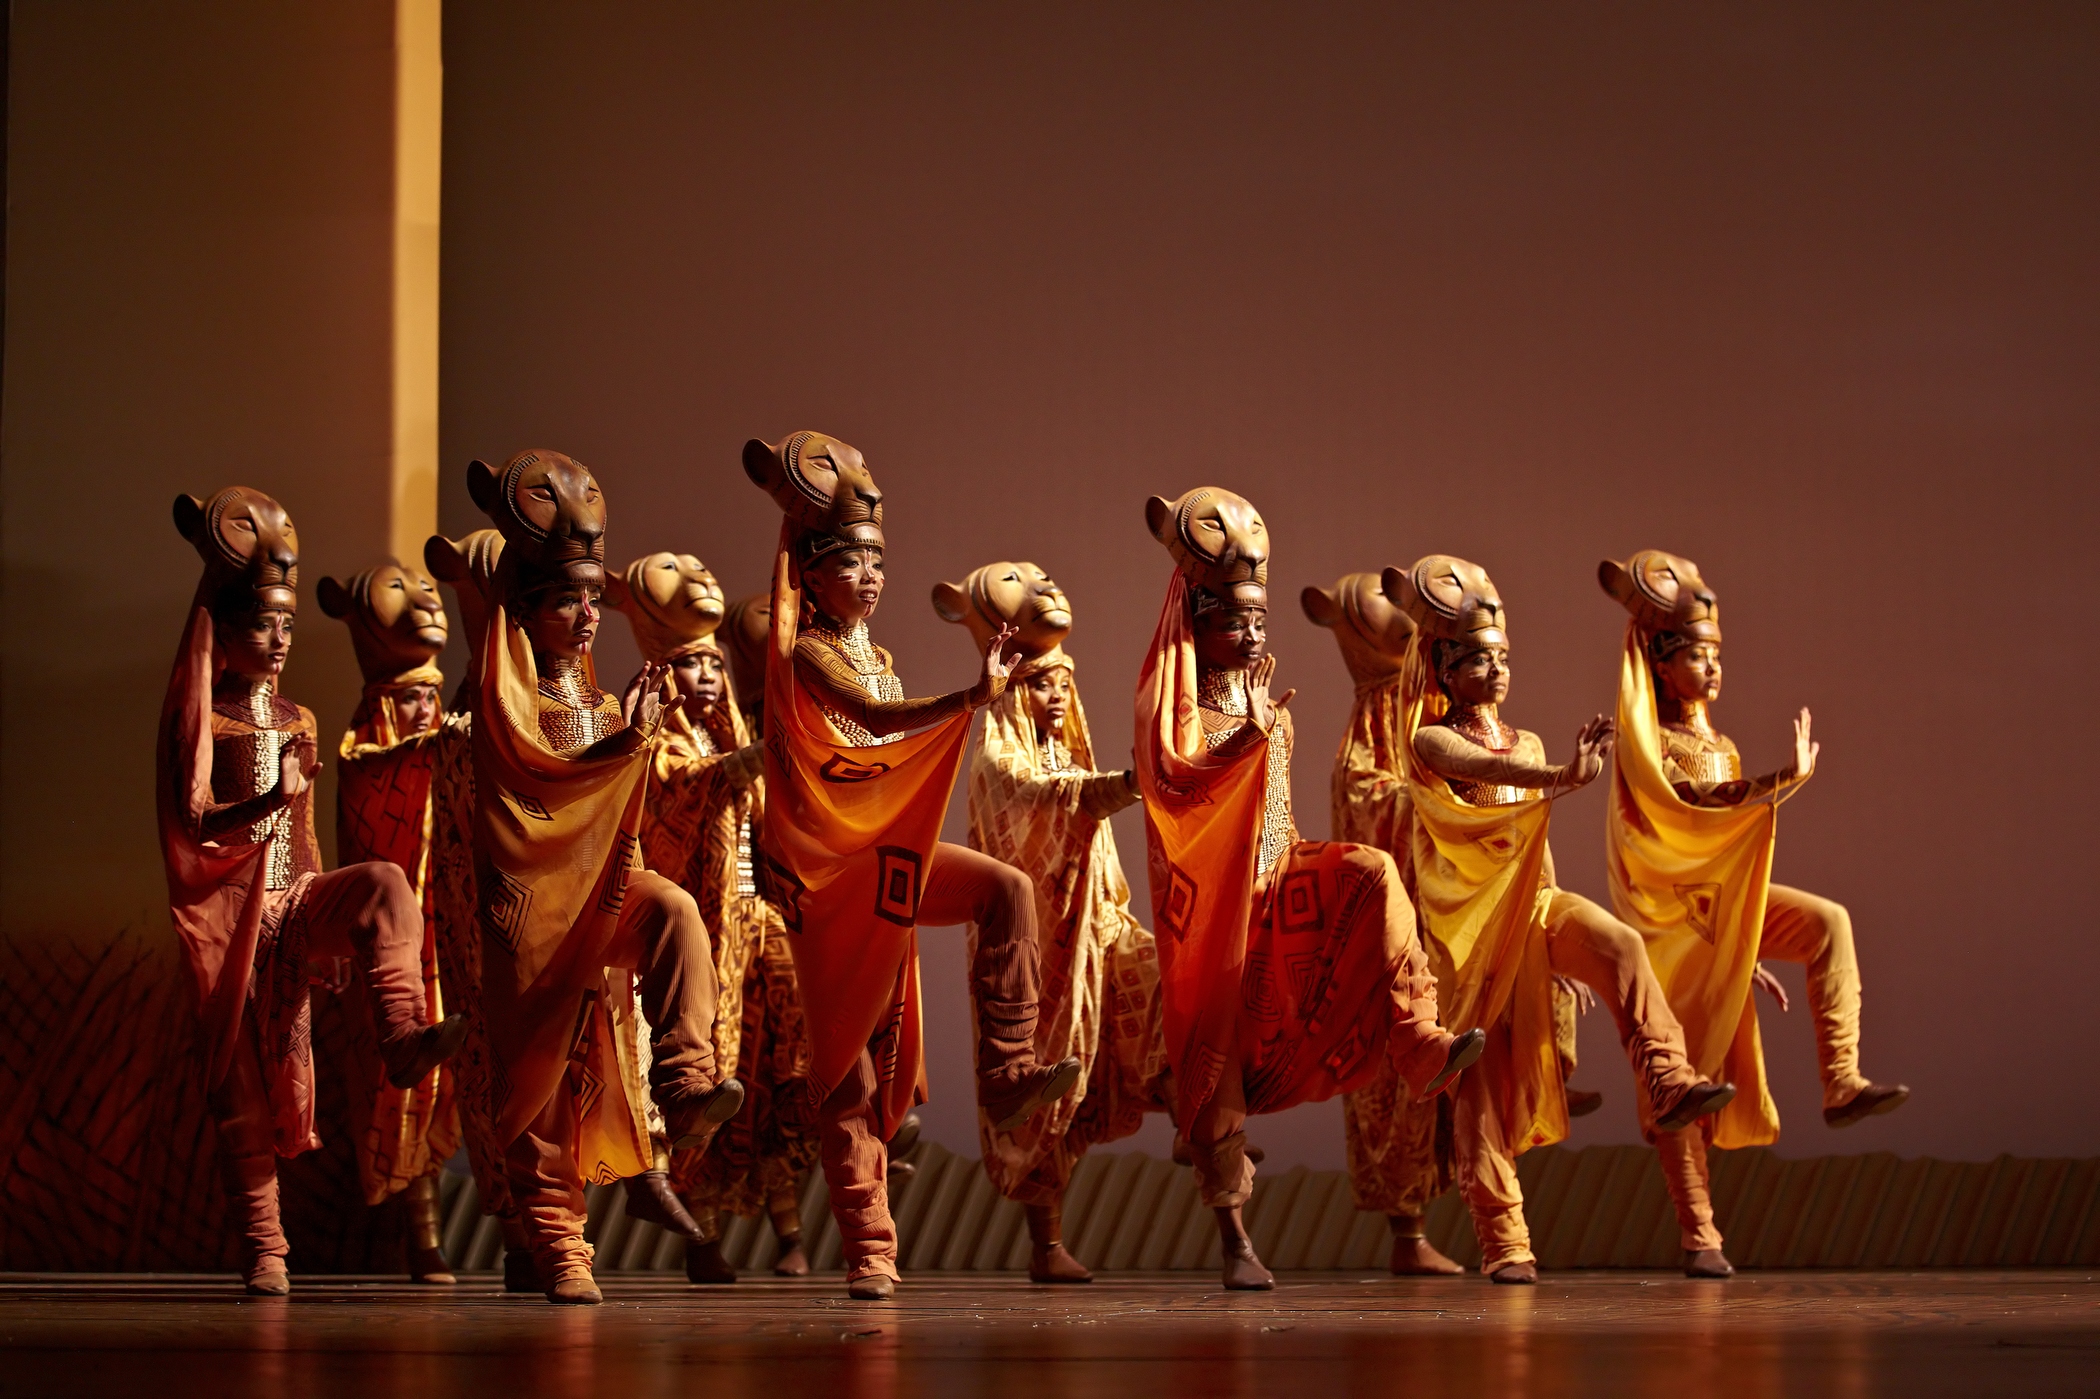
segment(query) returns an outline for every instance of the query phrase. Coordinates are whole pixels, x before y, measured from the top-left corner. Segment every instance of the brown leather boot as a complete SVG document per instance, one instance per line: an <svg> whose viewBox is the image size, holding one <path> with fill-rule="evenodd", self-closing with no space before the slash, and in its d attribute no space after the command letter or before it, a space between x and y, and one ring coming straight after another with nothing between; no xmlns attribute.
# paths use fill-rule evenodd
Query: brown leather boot
<svg viewBox="0 0 2100 1399"><path fill-rule="evenodd" d="M592 1269L593 1248L578 1234L549 1240L536 1245L532 1252L533 1262L543 1284L545 1296L550 1303L565 1305L597 1305L604 1299L595 1281Z"/></svg>
<svg viewBox="0 0 2100 1399"><path fill-rule="evenodd" d="M415 1033L380 1047L390 1086L404 1090L414 1088L436 1067L452 1057L463 1043L468 1028L464 1014L454 1013L437 1025L424 1027Z"/></svg>
<svg viewBox="0 0 2100 1399"><path fill-rule="evenodd" d="M1666 1111L1659 1112L1655 1126L1660 1131L1680 1131L1700 1117L1721 1111L1733 1100L1736 1090L1733 1084L1701 1081L1688 1087Z"/></svg>
<svg viewBox="0 0 2100 1399"><path fill-rule="evenodd" d="M434 1175L426 1175L411 1181L404 1191L408 1236L407 1245L409 1278L412 1282L436 1285L455 1285L457 1279L443 1253L438 1178Z"/></svg>
<svg viewBox="0 0 2100 1399"><path fill-rule="evenodd" d="M709 1090L682 1098L669 1104L659 1103L666 1123L666 1134L674 1150L705 1144L720 1124L735 1116L745 1101L744 1085L733 1077Z"/></svg>
<svg viewBox="0 0 2100 1399"><path fill-rule="evenodd" d="M1599 1110L1603 1106L1604 1096L1601 1092L1568 1088L1565 1091L1567 1115L1572 1119L1589 1115Z"/></svg>
<svg viewBox="0 0 2100 1399"><path fill-rule="evenodd" d="M1824 1109L1823 1115L1826 1125L1835 1128L1847 1127L1871 1117L1894 1111L1905 1103L1911 1091L1904 1085L1885 1085L1869 1084L1845 1103L1835 1107Z"/></svg>
<svg viewBox="0 0 2100 1399"><path fill-rule="evenodd" d="M657 1225L691 1240L700 1239L699 1226L670 1185L667 1170L653 1169L622 1180L627 1217Z"/></svg>
<svg viewBox="0 0 2100 1399"><path fill-rule="evenodd" d="M1704 1279L1727 1279L1734 1275L1735 1269L1720 1249L1686 1250L1684 1256L1684 1271L1687 1278Z"/></svg>
<svg viewBox="0 0 2100 1399"><path fill-rule="evenodd" d="M1274 1277L1259 1260L1243 1222L1241 1206L1214 1207L1220 1235L1223 1258L1223 1285L1226 1290L1273 1290Z"/></svg>
<svg viewBox="0 0 2100 1399"><path fill-rule="evenodd" d="M288 1267L284 1258L276 1255L263 1255L252 1260L245 1273L244 1282L246 1293L259 1296L288 1296L291 1290Z"/></svg>
<svg viewBox="0 0 2100 1399"><path fill-rule="evenodd" d="M1461 1072L1479 1059L1484 1051L1486 1038L1484 1030L1476 1027L1454 1038L1448 1051L1445 1065L1423 1090L1420 1096L1423 1101L1433 1098L1456 1079Z"/></svg>
<svg viewBox="0 0 2100 1399"><path fill-rule="evenodd" d="M1001 1087L996 1093L981 1093L980 1101L996 1130L1009 1131L1020 1125L1041 1108L1070 1094L1080 1081L1081 1063L1075 1056L1051 1065L1032 1065L1015 1073L1010 1083Z"/></svg>
<svg viewBox="0 0 2100 1399"><path fill-rule="evenodd" d="M1061 1241L1061 1204L1024 1206L1031 1245L1028 1275L1031 1281L1040 1284L1082 1284L1093 1282L1092 1274L1069 1253Z"/></svg>
<svg viewBox="0 0 2100 1399"><path fill-rule="evenodd" d="M1535 1285L1538 1280L1538 1270L1534 1261L1505 1263L1488 1274L1489 1280L1496 1285Z"/></svg>
<svg viewBox="0 0 2100 1399"><path fill-rule="evenodd" d="M849 1270L847 1281L849 1297L858 1300L888 1302L894 1298L898 1278L883 1264L863 1263Z"/></svg>
<svg viewBox="0 0 2100 1399"><path fill-rule="evenodd" d="M769 1201L769 1214L780 1250L773 1268L774 1275L785 1277L805 1277L811 1270L802 1246L799 1198L794 1192L782 1191Z"/></svg>
<svg viewBox="0 0 2100 1399"><path fill-rule="evenodd" d="M1431 1245L1423 1234L1423 1221L1420 1215L1394 1214L1387 1216L1393 1239L1389 1270L1394 1276L1442 1276L1463 1275L1465 1269Z"/></svg>
<svg viewBox="0 0 2100 1399"><path fill-rule="evenodd" d="M701 1205L692 1210L693 1232L687 1236L685 1248L685 1271L689 1282L698 1285L725 1285L737 1282L737 1273L723 1254L720 1246L721 1224L719 1212L712 1206Z"/></svg>

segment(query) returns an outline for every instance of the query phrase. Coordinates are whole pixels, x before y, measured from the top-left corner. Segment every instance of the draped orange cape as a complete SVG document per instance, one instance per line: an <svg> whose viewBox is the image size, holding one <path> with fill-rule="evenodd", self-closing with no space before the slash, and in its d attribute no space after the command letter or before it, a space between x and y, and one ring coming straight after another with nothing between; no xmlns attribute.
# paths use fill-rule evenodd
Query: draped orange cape
<svg viewBox="0 0 2100 1399"><path fill-rule="evenodd" d="M651 1161L642 1103L635 1101L632 977L606 974L606 963L629 880L641 867L639 835L649 772L649 749L593 758L559 755L541 737L537 670L527 636L508 616L504 585L486 586L490 610L480 648L479 688L472 731L477 808L476 833L482 942L481 993L491 1059L489 1095L495 1142L512 1142L548 1102L574 1061L584 1118L577 1153L586 1179L604 1181L642 1173Z"/></svg>
<svg viewBox="0 0 2100 1399"><path fill-rule="evenodd" d="M875 1061L882 1134L887 1137L926 1094L915 921L924 879L958 772L972 717L968 711L912 735L873 747L849 747L795 677L793 656L800 602L800 576L792 555L794 527L784 521L775 567L771 643L767 650L765 687L766 879L792 940L812 1053L815 1090L825 1095L847 1075L865 1048Z"/></svg>
<svg viewBox="0 0 2100 1399"><path fill-rule="evenodd" d="M442 673L428 664L368 685L340 745L337 846L340 867L377 859L400 867L417 896L426 924L421 956L427 1023L438 1024L447 1014L438 979L434 892L430 861L435 732L423 741L404 742L397 728L392 700L401 690L417 684L441 685ZM451 1065L437 1069L411 1090L396 1089L385 1080L364 982L351 977L338 993L345 1015L340 1030L356 1048L338 1067L349 1080L351 1125L366 1202L376 1204L448 1159L460 1143L453 1103L457 1078Z"/></svg>
<svg viewBox="0 0 2100 1399"><path fill-rule="evenodd" d="M237 1049L245 1012L257 1016L264 1044L287 1038L271 1028L283 1017L297 1012L282 993L289 981L281 976L256 977L256 963L268 901L264 875L269 842L207 842L200 838L202 818L213 802L212 692L223 664L216 651L212 620L200 589L171 672L156 743L156 817L169 888L171 917L199 999L201 1040L208 1089L222 1083ZM302 1042L291 1055L262 1055L263 1080L271 1104L274 1136L281 1154L295 1154L316 1145L312 1059ZM311 788L293 803L293 839L310 830ZM298 1001L305 1004L304 975L298 979Z"/></svg>

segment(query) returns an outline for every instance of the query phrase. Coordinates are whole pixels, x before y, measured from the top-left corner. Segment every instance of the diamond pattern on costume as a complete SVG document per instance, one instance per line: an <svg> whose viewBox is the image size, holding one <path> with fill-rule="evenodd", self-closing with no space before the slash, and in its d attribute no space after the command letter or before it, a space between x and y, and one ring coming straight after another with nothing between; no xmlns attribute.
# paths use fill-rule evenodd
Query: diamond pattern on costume
<svg viewBox="0 0 2100 1399"><path fill-rule="evenodd" d="M477 883L486 893L482 901L480 921L487 934L495 939L513 958L517 955L533 898L530 886L490 863L484 863L477 871Z"/></svg>
<svg viewBox="0 0 2100 1399"><path fill-rule="evenodd" d="M1283 931L1300 935L1318 930L1325 922L1318 872L1313 870L1302 869L1292 871L1281 880L1277 891L1278 911L1281 917Z"/></svg>
<svg viewBox="0 0 2100 1399"><path fill-rule="evenodd" d="M1692 883L1672 886L1687 913L1686 922L1711 945L1715 938L1714 916L1716 903L1723 891L1720 883Z"/></svg>
<svg viewBox="0 0 2100 1399"><path fill-rule="evenodd" d="M597 907L603 913L617 916L624 903L625 896L633 875L642 869L640 836L634 832L622 831L617 834L615 851L608 865Z"/></svg>
<svg viewBox="0 0 2100 1399"><path fill-rule="evenodd" d="M922 858L917 852L905 847L881 846L877 848L878 861L875 906L876 915L897 925L912 926L916 921L921 886Z"/></svg>

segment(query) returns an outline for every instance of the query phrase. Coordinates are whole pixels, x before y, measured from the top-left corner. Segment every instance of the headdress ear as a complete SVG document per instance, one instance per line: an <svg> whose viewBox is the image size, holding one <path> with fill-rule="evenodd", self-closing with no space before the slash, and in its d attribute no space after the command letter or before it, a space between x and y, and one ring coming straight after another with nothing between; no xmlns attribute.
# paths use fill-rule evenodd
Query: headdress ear
<svg viewBox="0 0 2100 1399"><path fill-rule="evenodd" d="M467 467L467 484L471 498L478 508L493 516L500 503L500 478L496 470L483 460L471 460Z"/></svg>
<svg viewBox="0 0 2100 1399"><path fill-rule="evenodd" d="M426 542L423 553L425 567L432 577L440 581L457 585L466 575L467 563L464 553L458 544L443 535L432 535Z"/></svg>
<svg viewBox="0 0 2100 1399"><path fill-rule="evenodd" d="M1381 591L1386 599L1413 619L1409 598L1413 591L1412 579L1408 571L1389 566L1383 569L1381 575Z"/></svg>
<svg viewBox="0 0 2100 1399"><path fill-rule="evenodd" d="M762 488L770 488L770 476L776 468L777 456L773 448L761 440L753 437L743 445L741 460L747 477Z"/></svg>
<svg viewBox="0 0 2100 1399"><path fill-rule="evenodd" d="M616 610L627 611L633 600L633 594L627 583L624 571L617 573L607 569L603 577L602 596L606 604Z"/></svg>
<svg viewBox="0 0 2100 1399"><path fill-rule="evenodd" d="M1607 559L1600 562L1597 569L1598 581L1605 592L1623 605L1629 604L1637 595L1637 584L1628 569L1619 562Z"/></svg>
<svg viewBox="0 0 2100 1399"><path fill-rule="evenodd" d="M354 609L355 603L351 594L345 586L333 578L325 576L319 580L317 591L318 600L325 615L332 618L341 619L348 617Z"/></svg>
<svg viewBox="0 0 2100 1399"><path fill-rule="evenodd" d="M968 596L960 585L941 581L935 585L932 591L932 604L935 611L945 622L960 623L964 621L969 611Z"/></svg>
<svg viewBox="0 0 2100 1399"><path fill-rule="evenodd" d="M1335 594L1315 586L1308 586L1301 591L1301 604L1307 618L1319 626L1333 628L1341 618L1341 610Z"/></svg>
<svg viewBox="0 0 2100 1399"><path fill-rule="evenodd" d="M178 494L173 503L173 520L180 534L194 544L205 524L204 502L197 498L186 494Z"/></svg>
<svg viewBox="0 0 2100 1399"><path fill-rule="evenodd" d="M1146 501L1145 515L1148 528L1157 541L1170 544L1172 537L1169 527L1172 519L1173 509L1172 503L1159 496L1152 496Z"/></svg>

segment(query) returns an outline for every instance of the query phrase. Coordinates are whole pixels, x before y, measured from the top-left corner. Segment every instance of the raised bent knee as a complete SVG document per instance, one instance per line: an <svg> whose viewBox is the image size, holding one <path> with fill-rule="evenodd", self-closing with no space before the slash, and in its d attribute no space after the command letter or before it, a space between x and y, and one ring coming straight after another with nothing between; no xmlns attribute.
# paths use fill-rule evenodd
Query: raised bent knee
<svg viewBox="0 0 2100 1399"><path fill-rule="evenodd" d="M990 899L998 909L1009 911L1032 910L1035 898L1032 878L1024 872L1001 861L991 883Z"/></svg>

